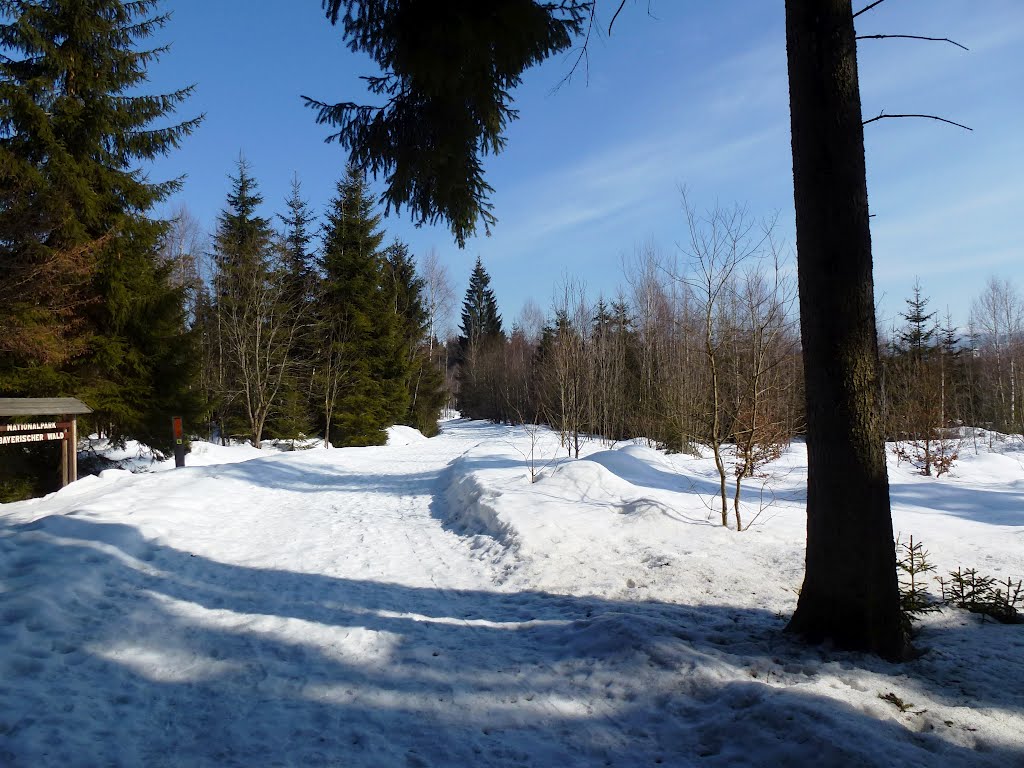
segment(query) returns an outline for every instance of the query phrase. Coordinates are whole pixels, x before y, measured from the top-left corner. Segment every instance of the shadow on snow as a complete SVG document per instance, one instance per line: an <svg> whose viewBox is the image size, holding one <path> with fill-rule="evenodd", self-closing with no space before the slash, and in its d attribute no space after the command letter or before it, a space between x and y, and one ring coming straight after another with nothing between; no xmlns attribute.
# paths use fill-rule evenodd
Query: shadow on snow
<svg viewBox="0 0 1024 768"><path fill-rule="evenodd" d="M913 674L914 665L892 666L881 661L803 648L780 634L783 619L756 609L639 602L533 592L507 593L417 587L225 564L152 542L129 525L92 522L71 514L0 528L0 574L8 588L0 597L2 680L0 684L0 762L9 766L121 764L172 765L652 765L798 765L1012 765L1024 761L1024 749L993 745L984 753L959 747L898 722L867 715L841 701L802 691L826 661L868 668L882 675ZM1019 665L1005 668L1000 689L978 688L971 704L1024 709L1024 676ZM920 685L954 689L956 681L942 680L942 667Z"/></svg>
<svg viewBox="0 0 1024 768"><path fill-rule="evenodd" d="M980 523L1004 526L1024 527L1024 491L1016 489L991 490L974 487L966 488L945 482L919 482L915 483L891 483L890 496L893 503L915 507Z"/></svg>

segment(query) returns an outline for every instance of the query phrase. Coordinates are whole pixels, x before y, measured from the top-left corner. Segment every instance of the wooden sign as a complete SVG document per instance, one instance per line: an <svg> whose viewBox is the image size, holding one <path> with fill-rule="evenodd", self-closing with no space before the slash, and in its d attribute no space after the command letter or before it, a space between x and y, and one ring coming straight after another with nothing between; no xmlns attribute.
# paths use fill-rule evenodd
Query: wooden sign
<svg viewBox="0 0 1024 768"><path fill-rule="evenodd" d="M16 424L0 422L0 446L61 440L61 479L64 486L76 480L78 475L77 454L77 415L92 413L92 409L76 398L68 397L52 398L0 398L0 419L13 418L43 418L59 416L67 421L39 421Z"/></svg>
<svg viewBox="0 0 1024 768"><path fill-rule="evenodd" d="M0 433L9 432L17 432L41 430L50 430L58 428L58 422L36 422L32 423L10 424L0 424Z"/></svg>
<svg viewBox="0 0 1024 768"><path fill-rule="evenodd" d="M67 422L32 422L34 423L10 424L0 424L0 445L10 445L59 440L66 440L71 424Z"/></svg>

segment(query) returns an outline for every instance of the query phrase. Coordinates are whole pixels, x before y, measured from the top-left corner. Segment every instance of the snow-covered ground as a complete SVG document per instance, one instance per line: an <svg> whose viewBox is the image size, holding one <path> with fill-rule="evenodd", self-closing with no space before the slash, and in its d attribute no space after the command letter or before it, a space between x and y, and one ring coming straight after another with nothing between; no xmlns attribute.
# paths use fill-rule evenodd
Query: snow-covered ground
<svg viewBox="0 0 1024 768"><path fill-rule="evenodd" d="M112 469L43 499L0 506L0 766L186 765L191 766L511 766L637 765L1024 766L1024 627L997 625L948 608L923 620L917 644L929 652L906 665L800 645L781 633L803 575L805 456L799 443L773 465L766 489L754 482L744 504L750 517L770 500L751 530L737 534L709 522L713 471L710 461L662 454L641 445L588 446L582 459L549 461L559 451L556 437L479 422L450 421L437 439L395 428L388 447L280 452L196 444L185 469L136 474ZM971 565L997 577L1024 577L1024 452L1005 445L1000 451L964 455L951 478L924 478L891 466L895 528L924 542L940 572ZM527 469L532 445L540 475L534 484Z"/></svg>

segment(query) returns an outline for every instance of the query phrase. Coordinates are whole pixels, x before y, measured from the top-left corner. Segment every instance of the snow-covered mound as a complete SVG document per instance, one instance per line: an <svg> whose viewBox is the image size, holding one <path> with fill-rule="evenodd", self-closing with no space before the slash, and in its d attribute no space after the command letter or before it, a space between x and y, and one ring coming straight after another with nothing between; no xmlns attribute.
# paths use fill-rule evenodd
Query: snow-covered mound
<svg viewBox="0 0 1024 768"><path fill-rule="evenodd" d="M428 439L417 429L402 425L395 425L387 428L387 445L392 446L404 446L423 441Z"/></svg>
<svg viewBox="0 0 1024 768"><path fill-rule="evenodd" d="M220 444L197 440L191 443L189 453L186 454L186 466L208 466L241 462L266 456L268 451L275 451L275 446L268 441L264 441L266 445L257 448L247 443L241 443L225 446ZM168 468L173 467L173 458L162 463Z"/></svg>
<svg viewBox="0 0 1024 768"><path fill-rule="evenodd" d="M782 633L802 577L806 461L800 443L746 486L742 508L755 527L740 534L720 527L712 460L663 454L641 445L587 445L580 460L569 459L556 434L452 419L436 439L398 428L388 446L357 449L274 450L200 445L185 469L134 474L110 469L40 500L0 506L0 766L66 765L672 766L1006 766L1024 763L1024 627L983 624L978 617L948 608L921 621L922 658L903 665L799 644ZM890 466L896 529L925 542L940 573L967 564L998 577L1024 576L1024 472L1014 446L962 457L953 477L923 478L904 464Z"/></svg>

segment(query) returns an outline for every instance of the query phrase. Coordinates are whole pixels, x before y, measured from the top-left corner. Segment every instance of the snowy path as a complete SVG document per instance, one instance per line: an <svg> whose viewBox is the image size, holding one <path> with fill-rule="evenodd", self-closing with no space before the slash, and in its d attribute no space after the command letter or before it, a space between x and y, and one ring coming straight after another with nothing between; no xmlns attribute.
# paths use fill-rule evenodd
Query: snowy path
<svg viewBox="0 0 1024 768"><path fill-rule="evenodd" d="M181 472L119 479L116 508L127 511L124 522L109 522L110 490L99 480L62 494L41 519L7 526L0 547L10 563L3 606L5 661L4 742L0 758L6 765L83 764L339 765L554 764L587 759L579 750L608 754L608 734L589 735L584 719L602 714L584 668L578 680L565 679L558 647L552 648L549 630L594 613L598 602L542 595L494 593L502 565L442 525L436 505L443 503L444 471L453 460L492 435L480 427L439 440L397 448L307 452ZM31 518L35 503L18 505ZM45 622L33 618L44 604ZM56 692L62 708L50 708Z"/></svg>
<svg viewBox="0 0 1024 768"><path fill-rule="evenodd" d="M0 507L0 765L381 766L766 765L791 764L965 765L1010 764L1023 754L999 735L1016 732L1020 718L1005 714L1009 699L961 682L956 697L927 690L958 671L941 663L930 679L896 683L900 670L876 661L859 670L789 642L779 632L793 574L799 571L799 547L769 538L749 539L670 517L613 495L599 462L636 472L639 459L599 455L594 462L573 464L527 499L555 506L558 489L585 487L578 504L540 516L529 547L467 528L467 509L449 509L472 484L453 491L456 481L478 471L509 477L487 490L493 504L532 492L505 428L456 422L438 439L382 448L301 452L150 475L92 477L48 499ZM910 689L916 701L945 698L932 715L897 714L877 693ZM715 540L750 564L712 585ZM970 706L989 707L1006 725L980 737L968 716ZM588 506L587 497L623 507L603 524ZM959 735L950 743L927 732L953 722ZM990 649L1021 639L994 627ZM648 534L660 525L668 542L652 550ZM887 748L865 753L868 733ZM642 480L663 482L652 468ZM509 507L524 520L529 508Z"/></svg>

